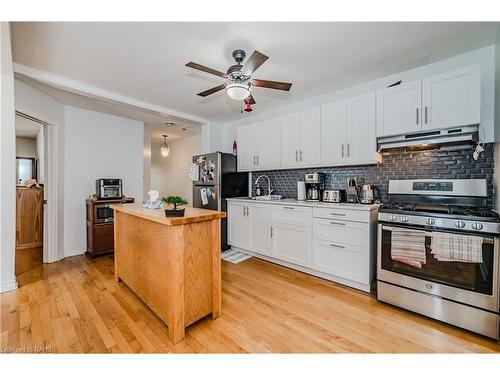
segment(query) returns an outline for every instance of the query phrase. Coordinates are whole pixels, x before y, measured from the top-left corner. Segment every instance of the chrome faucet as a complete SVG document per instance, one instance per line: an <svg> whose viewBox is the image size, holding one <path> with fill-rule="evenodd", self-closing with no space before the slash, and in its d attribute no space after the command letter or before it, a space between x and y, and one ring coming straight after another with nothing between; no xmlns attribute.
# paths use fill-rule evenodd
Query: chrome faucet
<svg viewBox="0 0 500 375"><path fill-rule="evenodd" d="M263 177L267 178L268 185L267 186L268 190L268 194L266 195L271 195L271 194L273 191L273 189L271 185L270 178L266 175L262 175L258 177L255 182L255 185L258 185L259 180Z"/></svg>

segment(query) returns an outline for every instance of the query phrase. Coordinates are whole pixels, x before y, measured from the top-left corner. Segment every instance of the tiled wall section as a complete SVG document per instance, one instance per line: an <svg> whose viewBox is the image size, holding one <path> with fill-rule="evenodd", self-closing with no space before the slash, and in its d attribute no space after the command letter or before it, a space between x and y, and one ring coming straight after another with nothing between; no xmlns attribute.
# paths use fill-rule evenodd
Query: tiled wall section
<svg viewBox="0 0 500 375"><path fill-rule="evenodd" d="M357 176L364 178L365 182L376 185L380 188L383 202L387 195L388 183L390 179L411 179L426 178L441 179L452 178L457 179L486 178L488 183L488 202L490 207L494 207L493 188L493 176L494 160L493 153L494 143L488 143L476 162L472 157L473 150L469 148L454 150L439 150L383 154L383 163L377 165L363 166L281 170L253 172L252 176L253 182L262 174L268 175L274 188L275 194L280 194L287 198L297 198L297 181L302 180L305 173L315 171L324 172L326 176L326 188L345 188L346 177ZM267 183L266 179L260 179L259 184L263 190L263 195L267 190ZM253 194L255 194L255 184L252 183Z"/></svg>

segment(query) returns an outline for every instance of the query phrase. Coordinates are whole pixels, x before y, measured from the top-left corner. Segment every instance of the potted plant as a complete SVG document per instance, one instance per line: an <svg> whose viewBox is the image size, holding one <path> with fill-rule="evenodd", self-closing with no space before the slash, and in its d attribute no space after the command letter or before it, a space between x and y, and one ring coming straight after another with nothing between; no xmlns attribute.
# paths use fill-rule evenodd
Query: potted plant
<svg viewBox="0 0 500 375"><path fill-rule="evenodd" d="M180 217L184 216L185 212L185 208L178 208L178 206L180 206L188 204L188 202L184 199L178 196L164 196L163 198L162 196L162 201L166 203L168 205L172 205L175 207L172 209L165 209L165 215L168 217Z"/></svg>

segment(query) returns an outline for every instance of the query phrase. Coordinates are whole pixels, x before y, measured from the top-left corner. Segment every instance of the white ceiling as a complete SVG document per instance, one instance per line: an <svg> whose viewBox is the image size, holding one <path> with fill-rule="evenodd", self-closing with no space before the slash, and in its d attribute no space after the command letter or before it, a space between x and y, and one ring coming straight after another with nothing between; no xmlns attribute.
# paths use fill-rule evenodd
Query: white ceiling
<svg viewBox="0 0 500 375"><path fill-rule="evenodd" d="M33 121L27 119L16 114L15 121L16 137L31 138L36 138L39 130L41 129L42 125Z"/></svg>
<svg viewBox="0 0 500 375"><path fill-rule="evenodd" d="M221 78L186 68L185 63L193 61L224 72L233 62L231 52L235 49L244 49L249 56L255 48L269 56L269 60L255 73L254 78L293 82L290 93L254 87L253 94L257 102L253 113L260 113L307 98L394 73L495 42L498 23L458 23L454 22L394 23L179 23L12 23L13 57L15 62L99 87L133 98L212 121L227 122L241 117L240 104L220 92L203 99L195 94L224 82Z"/></svg>

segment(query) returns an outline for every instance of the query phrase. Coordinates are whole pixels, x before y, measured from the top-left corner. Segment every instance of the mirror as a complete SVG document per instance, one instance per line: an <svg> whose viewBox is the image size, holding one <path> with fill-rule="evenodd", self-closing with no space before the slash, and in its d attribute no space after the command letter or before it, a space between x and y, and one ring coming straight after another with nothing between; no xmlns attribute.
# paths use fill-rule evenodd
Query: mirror
<svg viewBox="0 0 500 375"><path fill-rule="evenodd" d="M16 178L17 184L24 184L28 180L34 178L36 179L36 163L34 158L29 158L17 157L16 164Z"/></svg>

